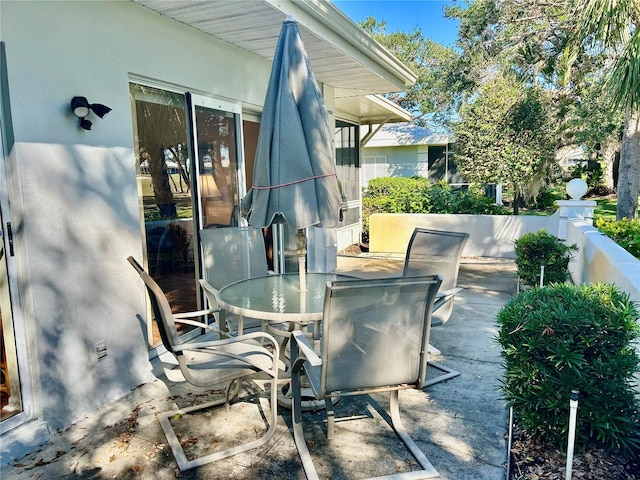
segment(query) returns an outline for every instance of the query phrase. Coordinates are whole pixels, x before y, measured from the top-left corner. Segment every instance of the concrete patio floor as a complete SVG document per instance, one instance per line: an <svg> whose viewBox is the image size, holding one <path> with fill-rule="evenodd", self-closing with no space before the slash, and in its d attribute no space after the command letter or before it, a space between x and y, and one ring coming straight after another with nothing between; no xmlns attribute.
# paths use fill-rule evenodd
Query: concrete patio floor
<svg viewBox="0 0 640 480"><path fill-rule="evenodd" d="M460 376L418 391L400 392L401 415L407 429L444 480L496 480L505 478L507 415L498 387L502 371L499 348L494 341L497 329L494 323L497 312L516 292L516 271L514 262L491 259L463 259L458 284L465 288L457 297L452 316L446 324L432 329L431 343L443 352L433 359L461 372ZM179 472L156 417L159 412L203 402L220 395L220 391L193 388L167 374L156 363L157 381L140 386L127 396L97 411L62 431L53 433L51 442L12 464L2 466L1 479L116 478L157 479L304 479L305 475L293 441L289 409L280 408L276 434L265 447L185 472ZM324 412L311 412L304 415L305 435L320 477L333 480L367 478L417 469L416 462L386 422L387 394L341 398L336 408L337 425L335 439L328 443L324 435ZM264 393L259 402L241 401L211 413L203 413L194 419L181 418L176 428L185 429L183 440L191 452L199 456L213 448L224 447L227 440L253 436L264 429L269 405ZM371 256L345 257L338 258L338 272L373 277L398 275L402 270L402 259L396 256L385 258Z"/></svg>

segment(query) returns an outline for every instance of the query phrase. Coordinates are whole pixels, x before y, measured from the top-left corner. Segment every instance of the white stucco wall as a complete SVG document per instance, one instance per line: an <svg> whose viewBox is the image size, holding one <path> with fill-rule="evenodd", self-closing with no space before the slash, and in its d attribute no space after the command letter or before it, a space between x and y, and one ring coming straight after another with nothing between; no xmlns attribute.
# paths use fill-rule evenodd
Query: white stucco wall
<svg viewBox="0 0 640 480"><path fill-rule="evenodd" d="M236 49L128 1L86 2L69 1L43 2L1 1L0 6L0 40L6 44L7 69L15 143L9 153L11 213L14 228L25 319L32 327L34 338L29 338L31 361L39 366L28 406L34 416L48 423L50 431L68 424L152 378L138 314L146 312L144 286L126 261L128 254L141 258L141 244L129 86L130 78L155 80L180 92L189 90L237 102L247 109L258 110L263 101L270 70L270 63L252 54ZM93 130L83 131L69 109L70 99L77 95L86 96L90 102L104 103L113 109L104 120L92 116ZM108 359L97 362L95 343L104 340L108 347ZM9 433L2 438L3 457L12 444Z"/></svg>
<svg viewBox="0 0 640 480"><path fill-rule="evenodd" d="M612 240L603 234L589 222L579 219L573 219L568 223L567 234L567 243L579 246L579 251L574 257L569 267L574 283L594 283L598 282L613 283L629 294L632 299L640 302L640 261Z"/></svg>
<svg viewBox="0 0 640 480"><path fill-rule="evenodd" d="M16 142L105 145L132 147L132 126L128 87L130 74L173 84L177 91L192 90L255 106L262 106L270 69L270 63L252 54L235 48L128 1L87 2L67 1L3 1L0 5L0 37L6 44L9 83ZM76 95L86 96L90 102L104 103L113 109L104 120L96 119L92 131L78 130L76 119L69 110L69 101Z"/></svg>
<svg viewBox="0 0 640 480"><path fill-rule="evenodd" d="M369 247L371 252L405 253L412 233L416 227L443 230L467 232L470 236L461 255L471 257L482 257L515 258L514 240L529 232L535 232L544 228L550 233L557 234L558 230L559 214L550 216L475 215L459 214L455 215L439 214L373 214L370 219L370 242Z"/></svg>

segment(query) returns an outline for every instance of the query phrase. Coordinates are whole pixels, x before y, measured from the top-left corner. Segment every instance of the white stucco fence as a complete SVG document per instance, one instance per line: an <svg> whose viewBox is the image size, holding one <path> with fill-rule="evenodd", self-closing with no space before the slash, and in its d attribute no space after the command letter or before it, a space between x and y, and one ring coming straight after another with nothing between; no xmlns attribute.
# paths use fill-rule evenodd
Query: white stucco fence
<svg viewBox="0 0 640 480"><path fill-rule="evenodd" d="M466 232L470 235L462 256L470 257L515 258L514 241L526 233L535 232L543 228L548 232L556 234L561 238L566 237L568 244L575 244L579 247L570 266L571 277L575 283L592 282L612 283L629 294L633 300L640 302L640 261L594 227L590 217L579 214L577 218L567 218L561 208L554 215L545 217L529 216L520 216L424 214L373 214L370 219L370 239L369 248L371 253L405 253L412 232L417 227Z"/></svg>
<svg viewBox="0 0 640 480"><path fill-rule="evenodd" d="M462 256L476 257L515 258L514 240L529 232L535 232L543 228L554 234L558 233L559 213L550 216L477 215L465 214L373 214L370 219L370 240L369 247L371 252L404 253L414 230L416 227L465 232L470 234Z"/></svg>
<svg viewBox="0 0 640 480"><path fill-rule="evenodd" d="M579 251L570 265L570 272L575 283L594 283L599 282L614 283L621 289L629 293L633 299L640 302L640 261L589 223L578 219L569 221L567 233L567 243L578 245Z"/></svg>

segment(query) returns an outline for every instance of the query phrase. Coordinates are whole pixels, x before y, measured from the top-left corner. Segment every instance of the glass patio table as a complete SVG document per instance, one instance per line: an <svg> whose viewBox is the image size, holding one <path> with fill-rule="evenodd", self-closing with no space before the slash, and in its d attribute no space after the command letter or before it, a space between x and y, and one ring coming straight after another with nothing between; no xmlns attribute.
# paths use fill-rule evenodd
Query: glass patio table
<svg viewBox="0 0 640 480"><path fill-rule="evenodd" d="M300 281L298 273L286 273L249 278L233 283L222 288L219 293L220 306L225 310L235 314L267 321L271 323L291 322L299 324L307 324L313 322L317 322L322 319L326 287L327 283L336 280L346 280L355 278L347 275L320 273L306 273L306 292L300 292Z"/></svg>
<svg viewBox="0 0 640 480"><path fill-rule="evenodd" d="M297 328L312 327L312 332L307 333L313 337L314 348L318 348L320 325L323 316L324 302L327 282L338 280L348 280L357 278L347 275L320 273L306 273L306 292L300 292L300 280L298 272L255 277L238 281L223 287L219 293L219 305L222 309L235 314L264 321L269 332L282 338L281 347L281 359L286 361L285 348L292 331ZM303 410L317 410L325 408L324 400L315 400L311 399L303 401ZM290 408L290 396L279 392L278 401L281 406Z"/></svg>

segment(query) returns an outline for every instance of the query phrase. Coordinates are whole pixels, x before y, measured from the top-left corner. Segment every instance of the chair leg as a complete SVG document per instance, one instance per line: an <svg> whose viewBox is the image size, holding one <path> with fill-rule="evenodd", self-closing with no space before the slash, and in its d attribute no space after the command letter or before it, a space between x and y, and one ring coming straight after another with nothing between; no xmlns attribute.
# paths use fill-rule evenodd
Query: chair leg
<svg viewBox="0 0 640 480"><path fill-rule="evenodd" d="M271 420L268 429L264 435L260 438L229 449L201 457L189 461L170 422L176 415L182 415L207 409L221 405L226 403L226 398L178 410L164 412L158 415L159 421L177 464L181 472L229 457L261 446L267 443L273 436L275 432L277 424L277 383L271 380L270 384Z"/></svg>
<svg viewBox="0 0 640 480"><path fill-rule="evenodd" d="M406 431L401 420L399 410L399 392L396 390L391 392L390 399L389 413L392 420L392 425L397 434L423 468L423 472L418 472L425 474L419 478L438 478L440 476L433 465L429 461L422 451Z"/></svg>
<svg viewBox="0 0 640 480"><path fill-rule="evenodd" d="M324 401L326 413L327 421L327 439L330 440L334 438L335 432L335 409L331 397L326 397Z"/></svg>
<svg viewBox="0 0 640 480"><path fill-rule="evenodd" d="M291 406L291 415L294 434L294 439L306 476L308 480L320 480L312 460L308 447L304 438L304 434L302 424L302 402L300 394L300 372L299 368L293 368L291 379L291 384L293 395ZM291 343L297 354L296 341Z"/></svg>
<svg viewBox="0 0 640 480"><path fill-rule="evenodd" d="M435 377L425 381L422 387L423 388L454 378L460 375L460 372L449 368L437 363L429 361L426 368L432 367L446 373Z"/></svg>

